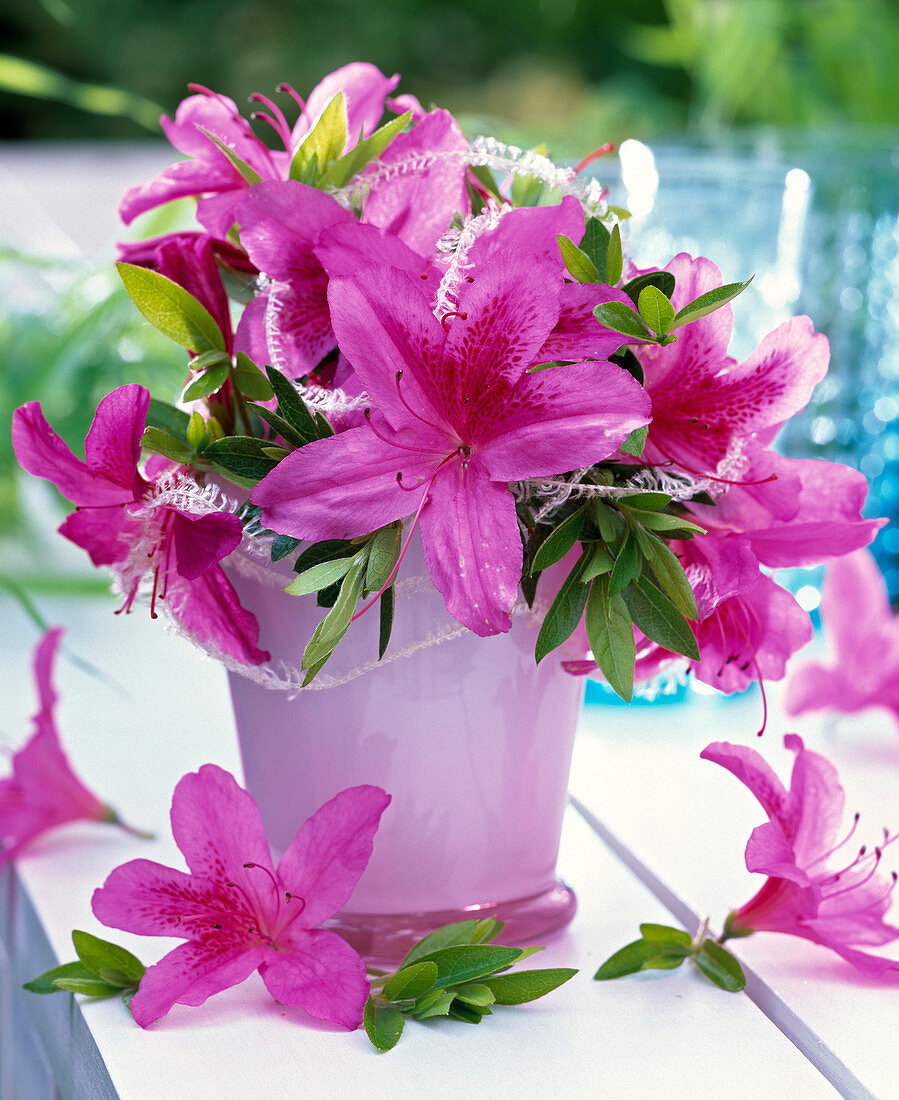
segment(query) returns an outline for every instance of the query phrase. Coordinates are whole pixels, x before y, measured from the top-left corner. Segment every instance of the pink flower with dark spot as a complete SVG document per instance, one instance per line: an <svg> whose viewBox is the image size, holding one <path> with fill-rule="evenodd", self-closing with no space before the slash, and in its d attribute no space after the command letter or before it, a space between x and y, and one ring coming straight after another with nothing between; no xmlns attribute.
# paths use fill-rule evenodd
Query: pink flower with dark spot
<svg viewBox="0 0 899 1100"><path fill-rule="evenodd" d="M899 928L885 922L897 876L885 877L880 871L883 849L899 836L884 831L883 842L873 848L861 847L856 854L842 855L856 829L858 814L848 832L843 825L845 795L834 766L822 755L806 750L800 736L786 735L784 745L796 755L788 791L764 759L754 750L723 742L709 744L700 756L724 766L750 789L770 818L752 831L745 853L747 870L769 876L756 895L728 917L724 938L760 931L782 932L828 947L868 976L877 977L899 972L899 962L862 951L858 947L881 946L899 938Z"/></svg>
<svg viewBox="0 0 899 1100"><path fill-rule="evenodd" d="M63 631L56 627L44 635L34 653L34 676L40 707L33 717L34 732L26 744L12 756L12 775L0 781L0 869L36 837L63 824L78 820L89 820L116 824L130 832L136 832L123 824L113 809L99 800L81 781L74 772L61 746L54 716L57 696L52 683L53 664Z"/></svg>
<svg viewBox="0 0 899 1100"><path fill-rule="evenodd" d="M166 501L164 479L147 479L138 468L150 396L146 388L133 384L120 387L101 400L85 443L85 460L78 460L46 420L38 402L31 402L14 411L12 440L18 461L28 472L51 481L77 508L60 526L60 533L87 551L95 565L110 565L119 580L125 599L123 610L129 611L145 580L152 583L151 613L155 618L157 601L163 600L171 613L194 637L240 663L262 664L270 655L257 647L258 624L254 616L242 607L232 586L218 563L240 545L243 529L240 519L231 513L213 512L201 516Z"/></svg>
<svg viewBox="0 0 899 1100"><path fill-rule="evenodd" d="M360 1025L369 988L364 960L337 934L317 927L344 906L371 856L373 836L390 797L378 787L361 786L342 791L307 820L275 868L256 804L227 771L208 763L182 778L175 789L171 811L172 832L190 871L186 873L148 860L134 860L115 869L92 897L93 912L104 925L139 934L180 938L186 941L147 970L130 1005L136 1022L145 1028L178 1004L197 1006L216 993L240 983L258 969L269 992L282 1004L301 1007L311 1016L353 1029Z"/></svg>

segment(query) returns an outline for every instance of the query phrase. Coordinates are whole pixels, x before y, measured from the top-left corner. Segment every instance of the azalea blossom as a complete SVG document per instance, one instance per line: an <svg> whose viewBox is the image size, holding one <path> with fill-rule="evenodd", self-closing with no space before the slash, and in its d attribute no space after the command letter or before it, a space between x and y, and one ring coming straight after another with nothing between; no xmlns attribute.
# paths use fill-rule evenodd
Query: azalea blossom
<svg viewBox="0 0 899 1100"><path fill-rule="evenodd" d="M897 876L879 873L884 848L899 836L884 831L882 842L875 847L858 849L857 854L844 854L858 823L858 814L848 831L843 824L845 795L835 768L824 756L805 749L801 738L791 733L783 741L795 757L789 791L758 752L720 741L707 746L700 755L726 768L750 789L768 815L769 821L753 829L745 853L747 870L768 876L758 893L728 917L724 938L760 931L780 932L804 938L833 950L865 974L874 977L899 971L899 963L858 948L884 945L899 938L899 928L885 922Z"/></svg>
<svg viewBox="0 0 899 1100"><path fill-rule="evenodd" d="M795 667L788 680L785 698L786 712L796 715L810 710L829 709L844 712L857 712L869 707L880 706L889 710L899 720L899 618L892 612L884 579L872 554L866 550L860 550L828 566L822 593L821 616L831 652L829 662L808 661Z"/></svg>
<svg viewBox="0 0 899 1100"><path fill-rule="evenodd" d="M268 109L257 114L273 127L284 148L274 151L259 139L230 98L196 85L191 88L198 93L182 101L173 121L164 115L160 123L172 146L191 159L175 163L147 183L131 188L125 195L118 211L126 225L145 211L180 197L201 196L196 217L213 236L225 238L234 220L234 204L252 183L221 146L243 161L259 180L287 179L293 156L331 99L341 91L345 95L347 112L347 143L343 153L374 131L383 113L385 97L397 86L400 76L387 77L369 63L351 63L328 75L310 94L305 104L290 86L281 85L300 105L300 117L291 128L277 104L258 94L252 98Z"/></svg>
<svg viewBox="0 0 899 1100"><path fill-rule="evenodd" d="M584 362L533 372L528 370L559 318L553 267L544 261L511 268L494 261L483 264L459 296L458 310L437 320L419 280L390 267L370 265L353 277L333 278L328 289L331 317L338 342L373 402L368 424L312 443L286 457L251 493L251 500L262 507L263 523L277 531L305 539L352 538L414 512L420 522L426 567L453 617L482 637L509 630L524 557L510 482L586 466L613 454L631 431L647 422L649 401L633 377L613 364Z"/></svg>
<svg viewBox="0 0 899 1100"><path fill-rule="evenodd" d="M138 469L141 439L151 398L146 388L133 384L119 387L101 401L85 443L85 460L78 460L44 418L39 402L30 402L15 411L13 418L13 443L19 463L31 473L51 481L77 508L60 526L59 532L89 552L93 564L113 567L126 598L122 610L129 611L145 579L152 578L151 614L155 617L157 601L165 601L173 616L194 636L239 662L260 665L270 656L257 647L258 625L254 616L241 607L237 595L218 563L240 545L243 529L238 517L228 512L195 515L162 498L164 478L148 480ZM159 471L158 461L147 472Z"/></svg>
<svg viewBox="0 0 899 1100"><path fill-rule="evenodd" d="M27 743L12 756L12 775L0 780L0 869L34 839L45 832L72 821L83 820L113 823L137 835L142 835L124 824L113 809L104 803L83 784L73 770L61 746L54 715L57 696L53 686L53 666L63 632L60 627L46 632L35 650L33 667L39 707L32 720L34 731Z"/></svg>
<svg viewBox="0 0 899 1100"><path fill-rule="evenodd" d="M147 970L130 1005L136 1022L145 1028L178 1004L197 1006L216 993L240 983L258 969L269 992L282 1004L302 1007L309 1015L353 1029L360 1025L369 989L364 961L338 934L317 927L344 906L371 856L373 835L391 798L376 786L359 786L341 792L307 820L275 867L256 803L228 772L210 763L182 778L175 789L171 810L172 831L189 869L188 873L140 858L116 868L92 897L93 912L104 925L139 934L180 938L186 940Z"/></svg>

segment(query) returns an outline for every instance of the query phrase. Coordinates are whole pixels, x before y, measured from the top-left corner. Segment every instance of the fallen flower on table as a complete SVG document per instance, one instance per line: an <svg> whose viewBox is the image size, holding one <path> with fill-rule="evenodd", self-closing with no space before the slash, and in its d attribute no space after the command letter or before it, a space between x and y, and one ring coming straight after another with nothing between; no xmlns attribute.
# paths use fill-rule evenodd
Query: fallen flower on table
<svg viewBox="0 0 899 1100"><path fill-rule="evenodd" d="M899 617L892 614L885 581L872 554L865 548L835 561L828 567L822 593L821 618L832 653L831 662L806 661L795 666L787 683L785 706L788 713L796 715L812 710L828 709L849 713L876 706L888 708L899 721Z"/></svg>
<svg viewBox="0 0 899 1100"><path fill-rule="evenodd" d="M406 955L392 975L373 970L372 992L365 1006L364 1025L370 1041L382 1052L393 1048L402 1036L406 1016L421 1020L442 1016L477 1024L484 1016L492 1014L491 1005L517 1005L538 999L566 982L579 971L568 967L507 973L511 966L538 951L541 947L514 948L490 943L501 931L504 925L493 917L451 923L436 930L419 941Z"/></svg>
<svg viewBox="0 0 899 1100"><path fill-rule="evenodd" d="M59 627L46 632L35 650L33 665L39 708L33 717L34 734L12 757L12 775L0 781L0 869L36 837L63 824L79 820L89 820L114 824L137 836L149 837L124 823L113 808L104 803L83 784L73 770L61 746L54 715L57 698L52 681L54 660L63 632Z"/></svg>
<svg viewBox="0 0 899 1100"><path fill-rule="evenodd" d="M147 970L130 1005L135 1020L143 1028L165 1015L176 1003L198 1006L215 993L241 983L257 970L270 993L282 1004L301 1007L311 1016L353 1029L360 1026L369 989L363 959L338 934L317 927L344 906L370 858L374 833L391 798L377 786L358 786L339 793L305 822L275 868L256 803L227 771L208 763L180 780L174 792L171 813L173 835L189 867L189 874L142 858L115 868L91 899L95 916L106 925L139 934L181 938L187 940Z"/></svg>
<svg viewBox="0 0 899 1100"><path fill-rule="evenodd" d="M709 940L706 920L695 937L681 930L658 925L641 925L642 938L615 953L599 969L594 978L603 981L646 969L673 969L691 957L705 976L726 990L737 991L746 985L738 962L720 944L759 931L779 932L803 938L832 950L867 976L876 978L899 973L899 961L859 950L859 946L881 946L899 938L899 928L884 921L898 877L895 871L888 878L878 873L884 848L899 836L884 829L882 842L870 848L864 845L847 861L834 858L854 834L860 818L857 813L845 834L842 825L845 797L836 769L824 756L806 749L800 737L791 733L784 738L785 747L796 754L789 791L757 751L725 742L712 743L699 755L726 768L750 789L767 813L770 820L754 829L745 849L746 869L769 876L753 898L729 914L718 940Z"/></svg>

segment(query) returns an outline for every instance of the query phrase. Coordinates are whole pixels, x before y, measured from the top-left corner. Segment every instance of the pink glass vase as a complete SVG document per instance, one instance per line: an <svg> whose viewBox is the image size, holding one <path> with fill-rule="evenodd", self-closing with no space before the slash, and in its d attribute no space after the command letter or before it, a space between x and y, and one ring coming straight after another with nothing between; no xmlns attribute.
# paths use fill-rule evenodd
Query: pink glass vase
<svg viewBox="0 0 899 1100"><path fill-rule="evenodd" d="M553 654L537 667L533 651L539 623L531 616L515 616L510 633L482 639L468 632L438 643L433 638L454 628L439 594L425 580L420 547L413 544L404 562L419 579L399 584L393 633L387 655L414 650L337 686L297 693L270 689L231 672L230 683L247 785L259 805L273 848L283 850L307 816L343 788L366 783L379 785L393 796L375 838L373 856L344 911L330 923L362 953L378 960L399 958L420 936L449 921L493 915L505 922L503 942L522 941L568 924L577 906L573 893L555 873L574 735L583 695L583 680L566 674ZM312 631L325 612L309 597L293 599L274 585L231 573L242 601L260 620L260 641L277 661L296 668ZM377 657L379 614L376 606L352 625L320 678L356 671Z"/></svg>

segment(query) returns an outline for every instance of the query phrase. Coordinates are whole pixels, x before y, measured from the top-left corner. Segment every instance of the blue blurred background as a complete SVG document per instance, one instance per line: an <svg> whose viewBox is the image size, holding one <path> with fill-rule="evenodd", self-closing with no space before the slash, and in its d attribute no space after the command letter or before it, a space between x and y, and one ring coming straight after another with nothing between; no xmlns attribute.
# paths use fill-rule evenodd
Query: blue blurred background
<svg viewBox="0 0 899 1100"><path fill-rule="evenodd" d="M328 71L355 59L404 75L400 90L453 110L469 134L488 132L525 146L545 142L556 159L578 158L609 139L621 145L620 157L598 160L594 172L634 214L626 226L631 253L639 262L664 262L680 248L713 256L730 282L757 273L752 287L737 304L734 354L745 355L765 332L794 312L807 312L832 341L832 368L806 413L789 425L780 442L787 453L845 461L863 470L873 485L869 513L897 517L899 494L899 8L894 0L525 0L511 7L484 0L396 0L392 3L350 0L314 5L303 0L44 0L0 0L0 583L24 592L103 585L77 559L49 542L27 517L57 507L54 498L19 479L9 445L9 418L15 405L37 397L72 444L80 444L99 396L126 380L139 380L163 397L178 391L183 372L182 358L141 323L111 274L118 194L169 162L156 119L173 111L192 80L242 101L285 80L304 93ZM899 528L883 531L875 544L895 599L899 597ZM140 236L165 231L184 215L175 210L150 216L139 225ZM810 610L817 600L814 575L795 582Z"/></svg>

